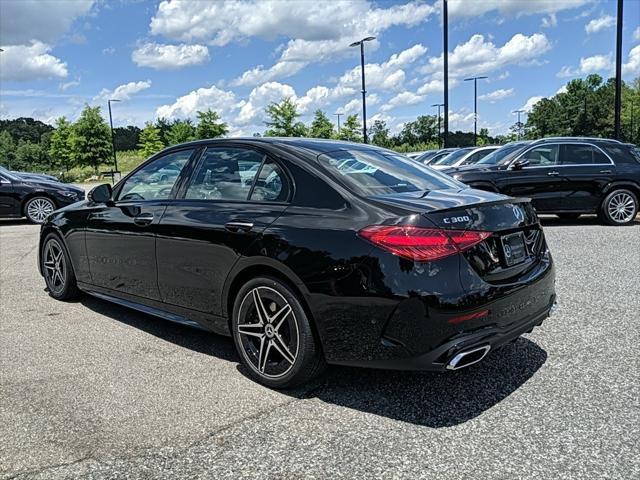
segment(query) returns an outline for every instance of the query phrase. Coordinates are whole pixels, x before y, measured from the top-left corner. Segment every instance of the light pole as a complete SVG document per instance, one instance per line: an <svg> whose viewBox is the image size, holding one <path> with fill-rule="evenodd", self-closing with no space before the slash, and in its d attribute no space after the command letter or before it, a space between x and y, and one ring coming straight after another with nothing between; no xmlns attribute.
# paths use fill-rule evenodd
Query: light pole
<svg viewBox="0 0 640 480"><path fill-rule="evenodd" d="M370 36L349 45L351 47L360 46L361 60L361 69L362 91L362 97L363 119L363 140L365 144L368 143L366 121L366 100L365 77L364 48L364 42L371 41L377 37Z"/></svg>
<svg viewBox="0 0 640 480"><path fill-rule="evenodd" d="M477 80L481 79L485 79L489 77L483 76L477 76L473 77L467 78L463 81L474 81L474 145L477 145L477 117L478 119L477 110Z"/></svg>
<svg viewBox="0 0 640 480"><path fill-rule="evenodd" d="M615 139L621 140L621 95L622 81L621 77L622 55L622 38L623 16L623 0L618 0L617 7L616 40L616 63L615 92L614 121Z"/></svg>
<svg viewBox="0 0 640 480"><path fill-rule="evenodd" d="M511 113L517 114L518 118L517 122L518 128L518 140L522 139L521 138L522 125L521 120L521 114L526 112L526 111L521 109L519 110L514 111Z"/></svg>
<svg viewBox="0 0 640 480"><path fill-rule="evenodd" d="M449 111L449 103L448 80L448 7L447 0L443 0L443 64L444 70L443 74L444 84L444 99L443 97L444 105L444 124L443 145L445 149L448 145Z"/></svg>
<svg viewBox="0 0 640 480"><path fill-rule="evenodd" d="M112 102L120 102L120 100L114 99L109 99L108 102L109 117L110 123L111 135L112 147L114 166L114 178L115 176L115 172L119 171L118 170L116 154L115 147L114 135L112 118L111 103Z"/></svg>
<svg viewBox="0 0 640 480"><path fill-rule="evenodd" d="M442 103L436 103L438 104L433 104L430 106L439 108L438 109L438 144L439 148L442 148L441 141L442 141L441 130L441 113L440 108L444 106L444 104Z"/></svg>
<svg viewBox="0 0 640 480"><path fill-rule="evenodd" d="M333 115L337 116L337 128L338 136L340 133L340 116L344 115L344 113L336 113Z"/></svg>

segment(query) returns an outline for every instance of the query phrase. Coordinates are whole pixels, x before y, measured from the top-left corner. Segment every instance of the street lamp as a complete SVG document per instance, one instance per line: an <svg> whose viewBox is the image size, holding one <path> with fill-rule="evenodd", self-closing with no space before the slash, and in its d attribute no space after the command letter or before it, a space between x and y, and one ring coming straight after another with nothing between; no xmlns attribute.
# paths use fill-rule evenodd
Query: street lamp
<svg viewBox="0 0 640 480"><path fill-rule="evenodd" d="M110 124L111 134L112 147L114 166L114 177L115 179L115 174L118 170L116 154L115 147L114 134L112 118L111 102L120 102L120 100L114 99L109 99L108 102L108 107Z"/></svg>
<svg viewBox="0 0 640 480"><path fill-rule="evenodd" d="M477 80L481 79L485 79L489 77L483 76L475 76L477 77L472 77L464 79L464 81L474 81L474 145L477 145L477 117L478 119L477 112Z"/></svg>
<svg viewBox="0 0 640 480"><path fill-rule="evenodd" d="M522 125L521 122L521 114L526 112L526 111L521 109L519 110L514 111L511 113L517 114L518 118L517 122L518 128L518 140L520 140L521 136Z"/></svg>
<svg viewBox="0 0 640 480"><path fill-rule="evenodd" d="M344 113L334 113L335 116L337 116L337 128L338 136L340 133L340 116L344 115Z"/></svg>
<svg viewBox="0 0 640 480"><path fill-rule="evenodd" d="M440 107L444 107L444 103L436 103L438 104L433 104L430 106L439 108L438 109L438 144L439 148L442 148L441 141L442 140L441 133L441 118Z"/></svg>
<svg viewBox="0 0 640 480"><path fill-rule="evenodd" d="M621 140L621 112L622 90L622 76L621 72L622 68L622 52L623 30L623 0L618 0L617 5L616 36L616 54L615 77L614 119L614 131L615 139Z"/></svg>
<svg viewBox="0 0 640 480"><path fill-rule="evenodd" d="M365 144L368 143L366 121L366 100L365 77L364 48L364 42L371 41L377 37L370 36L349 45L351 47L360 46L361 60L361 68L362 90L362 96L363 118L363 140Z"/></svg>

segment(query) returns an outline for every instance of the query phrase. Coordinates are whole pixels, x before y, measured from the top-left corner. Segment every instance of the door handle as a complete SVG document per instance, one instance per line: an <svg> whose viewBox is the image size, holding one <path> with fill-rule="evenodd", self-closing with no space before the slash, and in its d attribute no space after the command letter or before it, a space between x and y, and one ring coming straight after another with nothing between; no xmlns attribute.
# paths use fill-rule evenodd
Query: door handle
<svg viewBox="0 0 640 480"><path fill-rule="evenodd" d="M238 222L229 222L225 224L225 228L229 231L234 232L249 232L253 228L254 224L250 222L236 221Z"/></svg>
<svg viewBox="0 0 640 480"><path fill-rule="evenodd" d="M546 175L551 176L558 176L559 174L559 172L555 171L551 171Z"/></svg>
<svg viewBox="0 0 640 480"><path fill-rule="evenodd" d="M141 226L146 226L150 224L153 220L154 216L152 213L141 213L133 218L134 225L135 224Z"/></svg>
<svg viewBox="0 0 640 480"><path fill-rule="evenodd" d="M612 170L600 170L599 174L600 173L605 174L611 174L612 172Z"/></svg>

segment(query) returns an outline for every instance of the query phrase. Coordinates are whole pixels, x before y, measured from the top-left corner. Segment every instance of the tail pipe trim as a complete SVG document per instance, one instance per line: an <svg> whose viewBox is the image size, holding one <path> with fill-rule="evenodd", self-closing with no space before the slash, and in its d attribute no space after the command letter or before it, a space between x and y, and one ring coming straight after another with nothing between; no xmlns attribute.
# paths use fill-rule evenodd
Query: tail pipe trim
<svg viewBox="0 0 640 480"><path fill-rule="evenodd" d="M491 348L491 345L485 345L480 347L463 351L455 355L446 365L446 369L451 370L455 370L467 367L481 361L488 353Z"/></svg>

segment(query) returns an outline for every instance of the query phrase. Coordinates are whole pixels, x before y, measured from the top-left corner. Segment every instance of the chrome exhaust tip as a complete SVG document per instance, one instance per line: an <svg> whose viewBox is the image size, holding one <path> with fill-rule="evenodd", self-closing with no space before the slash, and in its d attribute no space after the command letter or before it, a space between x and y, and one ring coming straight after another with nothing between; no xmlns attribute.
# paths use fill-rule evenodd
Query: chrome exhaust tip
<svg viewBox="0 0 640 480"><path fill-rule="evenodd" d="M491 348L489 344L484 346L461 352L456 355L450 360L446 366L446 369L451 370L456 370L470 366L481 361L488 353Z"/></svg>

